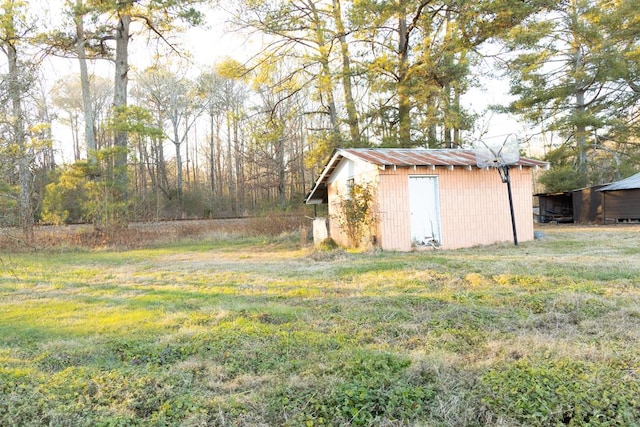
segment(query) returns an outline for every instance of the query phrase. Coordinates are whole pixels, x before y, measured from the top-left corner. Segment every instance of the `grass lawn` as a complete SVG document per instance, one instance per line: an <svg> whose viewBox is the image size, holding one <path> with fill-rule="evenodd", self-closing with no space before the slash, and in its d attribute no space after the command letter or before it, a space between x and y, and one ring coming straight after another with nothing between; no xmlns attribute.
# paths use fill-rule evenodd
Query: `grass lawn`
<svg viewBox="0 0 640 427"><path fill-rule="evenodd" d="M640 426L640 226L596 227L546 226L544 239L515 246L509 244L464 250L411 253L374 253L326 252L300 246L299 238L213 237L192 239L136 250L64 250L0 255L0 426L316 426L320 425L379 426Z"/></svg>

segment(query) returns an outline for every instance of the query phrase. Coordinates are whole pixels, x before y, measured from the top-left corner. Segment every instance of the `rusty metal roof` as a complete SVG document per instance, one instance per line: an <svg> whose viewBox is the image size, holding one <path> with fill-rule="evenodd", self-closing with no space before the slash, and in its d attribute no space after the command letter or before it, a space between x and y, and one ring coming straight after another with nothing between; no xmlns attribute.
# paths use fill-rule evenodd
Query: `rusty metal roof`
<svg viewBox="0 0 640 427"><path fill-rule="evenodd" d="M382 166L410 167L415 166L469 166L476 167L477 163L476 151L472 149L341 149L337 151L344 157L350 158L354 160L359 159L375 165ZM522 158L514 165L525 167L546 167L548 163L540 161L526 158Z"/></svg>
<svg viewBox="0 0 640 427"><path fill-rule="evenodd" d="M640 189L640 172L634 175L622 180L612 183L601 188L596 191L614 191L621 190Z"/></svg>
<svg viewBox="0 0 640 427"><path fill-rule="evenodd" d="M439 167L459 167L472 168L477 167L476 151L471 149L426 149L422 148L408 149L362 148L336 149L331 158L316 181L314 187L304 198L305 203L310 204L327 203L327 180L343 158L347 158L356 161L363 161L382 168L391 167L407 167L422 166ZM525 158L521 158L514 166L536 168L548 168L548 162Z"/></svg>

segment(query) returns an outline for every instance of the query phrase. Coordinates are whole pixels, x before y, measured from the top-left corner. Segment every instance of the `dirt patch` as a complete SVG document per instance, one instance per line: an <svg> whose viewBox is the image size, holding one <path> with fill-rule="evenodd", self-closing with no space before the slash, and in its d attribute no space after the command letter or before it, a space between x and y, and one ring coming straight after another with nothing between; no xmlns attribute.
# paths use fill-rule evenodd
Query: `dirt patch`
<svg viewBox="0 0 640 427"><path fill-rule="evenodd" d="M640 224L609 224L605 225L595 224L535 224L536 230L552 233L572 232L573 233L577 232L592 233L640 233Z"/></svg>

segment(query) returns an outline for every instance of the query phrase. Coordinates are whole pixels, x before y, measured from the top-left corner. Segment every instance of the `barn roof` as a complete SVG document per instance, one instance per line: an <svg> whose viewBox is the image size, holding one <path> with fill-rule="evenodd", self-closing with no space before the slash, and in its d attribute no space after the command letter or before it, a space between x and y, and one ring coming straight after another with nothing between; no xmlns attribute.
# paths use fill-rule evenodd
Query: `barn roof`
<svg viewBox="0 0 640 427"><path fill-rule="evenodd" d="M343 158L358 161L363 161L377 166L382 169L389 167L417 167L421 166L436 167L447 167L451 168L460 167L468 169L477 167L476 151L471 149L426 149L422 148L408 149L362 148L336 149L331 158L316 181L314 187L307 195L304 200L307 204L327 203L327 180ZM534 168L548 167L548 163L542 161L525 158L521 158L514 166Z"/></svg>
<svg viewBox="0 0 640 427"><path fill-rule="evenodd" d="M614 191L621 190L640 189L640 172L634 175L622 180L612 183L601 188L597 191Z"/></svg>

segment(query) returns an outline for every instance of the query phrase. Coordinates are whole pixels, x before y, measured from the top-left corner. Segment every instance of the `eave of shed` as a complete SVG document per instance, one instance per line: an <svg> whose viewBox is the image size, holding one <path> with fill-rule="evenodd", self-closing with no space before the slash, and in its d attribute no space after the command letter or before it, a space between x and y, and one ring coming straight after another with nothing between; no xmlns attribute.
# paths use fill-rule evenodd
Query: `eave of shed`
<svg viewBox="0 0 640 427"><path fill-rule="evenodd" d="M458 167L468 169L477 168L476 151L471 149L415 149L350 148L348 149L336 149L316 181L313 189L305 196L304 203L311 204L327 203L327 181L343 157L355 161L360 161L375 165L382 169L389 167L401 168L406 167L446 167L452 169ZM548 163L541 161L526 158L522 158L512 166L531 168L548 168Z"/></svg>
<svg viewBox="0 0 640 427"><path fill-rule="evenodd" d="M477 167L476 151L472 149L362 149L341 149L337 151L344 157L367 162L382 167L387 167L391 166L400 167L422 166L467 167L465 166ZM541 161L526 158L522 158L513 166L535 168L539 167L548 168L548 163Z"/></svg>

